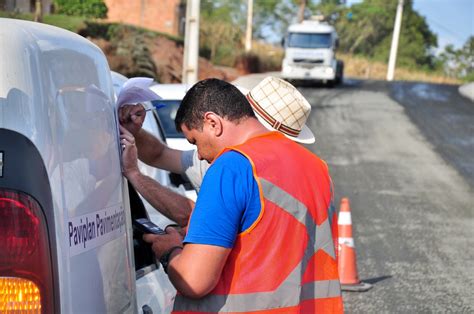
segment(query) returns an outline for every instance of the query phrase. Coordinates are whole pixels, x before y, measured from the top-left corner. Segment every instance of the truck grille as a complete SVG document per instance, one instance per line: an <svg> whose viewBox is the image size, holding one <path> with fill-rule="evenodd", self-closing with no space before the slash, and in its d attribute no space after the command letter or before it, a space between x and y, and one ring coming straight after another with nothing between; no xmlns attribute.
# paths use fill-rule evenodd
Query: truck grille
<svg viewBox="0 0 474 314"><path fill-rule="evenodd" d="M294 59L293 62L298 63L304 63L317 64L321 64L325 61L321 59Z"/></svg>
<svg viewBox="0 0 474 314"><path fill-rule="evenodd" d="M293 62L300 67L307 68L312 68L316 66L322 65L324 62L324 60L320 59L293 59Z"/></svg>

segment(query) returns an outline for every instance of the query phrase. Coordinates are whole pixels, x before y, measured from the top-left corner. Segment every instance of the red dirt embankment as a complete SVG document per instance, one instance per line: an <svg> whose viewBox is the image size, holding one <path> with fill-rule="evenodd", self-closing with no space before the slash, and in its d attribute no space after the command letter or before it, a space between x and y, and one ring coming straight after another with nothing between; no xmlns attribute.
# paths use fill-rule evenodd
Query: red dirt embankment
<svg viewBox="0 0 474 314"><path fill-rule="evenodd" d="M167 38L159 36L147 41L147 46L150 53L150 57L154 64L156 69L156 75L160 83L180 83L182 74L183 52L183 45ZM129 71L134 65L130 56L117 53L114 44L103 39L91 39L103 50L107 57L111 69L128 76ZM199 59L199 66L198 79L200 80L213 77L225 80L231 82L242 74L236 69L227 67L215 66L206 59L201 57Z"/></svg>
<svg viewBox="0 0 474 314"><path fill-rule="evenodd" d="M160 78L169 82L180 82L181 80L183 59L183 46L179 45L175 42L163 37L159 37L151 48L150 51L154 62L157 66L160 72ZM239 73L233 68L221 67L213 66L207 59L200 57L199 62L198 79L200 80L212 77L219 78L227 81L231 81L238 77Z"/></svg>

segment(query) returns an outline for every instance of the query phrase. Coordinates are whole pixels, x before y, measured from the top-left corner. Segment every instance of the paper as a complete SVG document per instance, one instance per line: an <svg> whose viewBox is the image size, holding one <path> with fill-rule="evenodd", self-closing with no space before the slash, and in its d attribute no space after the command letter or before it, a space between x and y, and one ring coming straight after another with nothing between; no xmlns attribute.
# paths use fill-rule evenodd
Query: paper
<svg viewBox="0 0 474 314"><path fill-rule="evenodd" d="M135 77L126 81L121 89L117 98L116 106L119 108L123 105L128 104L134 104L149 101L163 99L148 88L153 84L153 79L144 77Z"/></svg>

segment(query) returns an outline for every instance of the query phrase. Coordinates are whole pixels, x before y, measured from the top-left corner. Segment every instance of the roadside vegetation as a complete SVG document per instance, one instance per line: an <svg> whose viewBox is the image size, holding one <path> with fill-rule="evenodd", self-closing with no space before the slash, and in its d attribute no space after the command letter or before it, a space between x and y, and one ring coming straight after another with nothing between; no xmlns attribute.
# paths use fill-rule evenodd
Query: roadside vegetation
<svg viewBox="0 0 474 314"><path fill-rule="evenodd" d="M372 79L385 79L396 8L398 0L365 0L350 7L343 5L341 0L276 0L254 1L253 16L253 36L252 51L246 52L244 48L245 29L247 14L246 0L201 0L200 35L200 56L209 60L212 64L235 68L241 73L275 71L279 71L284 52L280 42L284 37L289 24L296 22L297 18L308 18L316 14L322 14L335 26L340 38L340 43L337 54L345 63L345 76ZM157 38L165 38L176 46L177 52L182 51L183 39L133 26L103 22L108 12L103 0L54 0L56 14L40 16L42 22L64 28L94 40L105 52L113 69L129 76L145 75L152 76L161 81L179 81L179 69L174 68L165 72L166 64L156 64L163 61L152 55ZM437 36L429 28L425 19L413 9L413 0L405 0L404 12L395 75L396 80L409 80L456 84L468 81L474 81L474 37L470 38L461 49L456 49L452 46L447 46L443 52L435 56L434 52L437 46ZM9 13L0 11L0 16L30 20L38 19L38 14L25 14Z"/></svg>
<svg viewBox="0 0 474 314"><path fill-rule="evenodd" d="M378 80L385 80L387 75L388 67L387 63L368 59L363 57L349 54L339 54L338 58L344 61L345 66L344 70L346 76L358 78ZM397 80L410 81L416 81L449 84L459 84L463 81L454 77L450 77L444 74L440 71L434 71L403 67L397 67L395 71L395 77Z"/></svg>
<svg viewBox="0 0 474 314"><path fill-rule="evenodd" d="M249 69L260 68L252 65L253 62L266 63L275 56L282 56L280 41L284 37L288 25L295 22L298 15L309 19L312 15L323 14L330 23L334 25L339 35L340 41L338 53L345 62L345 76L379 79L385 79L397 4L399 0L364 0L347 8L341 0L292 0L284 1L276 0L254 1L253 16L253 29L254 47L250 53L245 53L242 41L246 19L246 6L239 0L201 0L201 23L204 29L227 29L234 34L215 32L209 36L202 30L201 45L203 50L212 47L211 61L232 66L235 62L242 63L242 59L248 58ZM462 49L457 50L448 46L440 55L435 55L437 44L437 36L429 28L425 18L413 9L413 0L405 0L403 19L398 52L395 78L399 80L418 80L448 83L455 83L474 80L474 37L469 38ZM278 70L282 60L271 60L270 64L276 65L273 70ZM262 41L274 43L261 50ZM215 41L212 35L221 41L213 47Z"/></svg>
<svg viewBox="0 0 474 314"><path fill-rule="evenodd" d="M44 15L42 21L43 23L56 26L76 33L85 26L85 21L88 20L84 17L78 16L71 16L59 14L51 14L49 15ZM0 11L0 17L9 18L19 19L32 21L35 19L34 14L28 13L20 13Z"/></svg>

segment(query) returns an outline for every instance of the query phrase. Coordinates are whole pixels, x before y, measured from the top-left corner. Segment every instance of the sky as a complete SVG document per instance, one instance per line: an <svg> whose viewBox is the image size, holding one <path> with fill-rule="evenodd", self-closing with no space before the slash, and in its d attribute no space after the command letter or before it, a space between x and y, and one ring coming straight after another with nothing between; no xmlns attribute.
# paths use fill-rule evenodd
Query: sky
<svg viewBox="0 0 474 314"><path fill-rule="evenodd" d="M413 0L414 9L421 15L425 17L431 31L437 35L438 39L438 51L442 51L446 45L451 44L457 49L461 48L469 37L474 35L474 0ZM348 5L360 2L363 0L347 0Z"/></svg>

